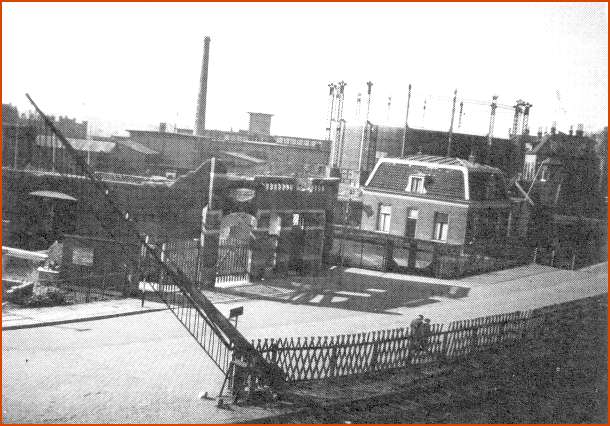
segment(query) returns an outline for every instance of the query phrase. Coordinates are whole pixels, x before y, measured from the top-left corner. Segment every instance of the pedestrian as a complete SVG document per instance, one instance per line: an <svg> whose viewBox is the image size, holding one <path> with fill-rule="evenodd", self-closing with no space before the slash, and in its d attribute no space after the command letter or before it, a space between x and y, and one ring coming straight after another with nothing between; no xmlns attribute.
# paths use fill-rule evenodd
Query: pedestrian
<svg viewBox="0 0 610 426"><path fill-rule="evenodd" d="M410 322L410 330L411 336L415 336L417 333L417 331L423 322L424 320L424 316L420 314Z"/></svg>
<svg viewBox="0 0 610 426"><path fill-rule="evenodd" d="M428 318L425 318L424 322L421 324L420 329L421 330L419 338L419 350L422 351L427 351L428 344L430 333L431 335L431 326L430 321L432 321Z"/></svg>
<svg viewBox="0 0 610 426"><path fill-rule="evenodd" d="M410 361L414 352L418 350L420 345L419 342L419 336L420 330L423 324L424 316L420 314L416 318L411 321L410 326L410 334L411 338L408 347L409 351L407 360Z"/></svg>

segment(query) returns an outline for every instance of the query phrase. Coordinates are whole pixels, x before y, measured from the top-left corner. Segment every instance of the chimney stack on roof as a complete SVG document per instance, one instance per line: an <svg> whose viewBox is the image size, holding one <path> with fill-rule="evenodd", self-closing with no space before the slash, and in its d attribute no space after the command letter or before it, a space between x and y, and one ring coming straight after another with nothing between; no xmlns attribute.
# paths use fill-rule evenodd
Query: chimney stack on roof
<svg viewBox="0 0 610 426"><path fill-rule="evenodd" d="M208 71L209 57L210 37L206 36L204 39L204 51L200 81L200 89L198 99L195 128L195 135L203 136L205 132L205 117L206 111L207 89Z"/></svg>
<svg viewBox="0 0 610 426"><path fill-rule="evenodd" d="M572 136L574 132L573 131L573 127L571 124L569 131L569 136Z"/></svg>
<svg viewBox="0 0 610 426"><path fill-rule="evenodd" d="M576 136L583 137L584 135L584 125L581 123L580 123L577 125Z"/></svg>
<svg viewBox="0 0 610 426"><path fill-rule="evenodd" d="M159 132L161 133L165 133L167 129L167 124L165 122L161 122L159 125Z"/></svg>

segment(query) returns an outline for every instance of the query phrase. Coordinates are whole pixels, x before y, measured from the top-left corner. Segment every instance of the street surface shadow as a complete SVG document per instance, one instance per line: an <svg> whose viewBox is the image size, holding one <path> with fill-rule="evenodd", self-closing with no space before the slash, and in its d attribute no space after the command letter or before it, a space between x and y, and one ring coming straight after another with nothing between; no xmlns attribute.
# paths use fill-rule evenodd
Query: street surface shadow
<svg viewBox="0 0 610 426"><path fill-rule="evenodd" d="M470 288L415 281L399 280L375 275L371 276L339 271L330 271L320 276L295 276L262 280L246 285L223 289L223 292L237 294L255 299L270 300L293 304L329 307L366 312L401 315L390 310L402 307L416 307L436 303L439 297L454 298L461 298L467 296Z"/></svg>

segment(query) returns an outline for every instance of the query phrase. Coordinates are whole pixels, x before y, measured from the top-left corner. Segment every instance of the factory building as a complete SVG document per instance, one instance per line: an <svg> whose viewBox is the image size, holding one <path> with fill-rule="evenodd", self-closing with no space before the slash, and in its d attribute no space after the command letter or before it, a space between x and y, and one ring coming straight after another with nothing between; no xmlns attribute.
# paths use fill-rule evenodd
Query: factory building
<svg viewBox="0 0 610 426"><path fill-rule="evenodd" d="M447 156L449 132L421 129L376 125L369 123L363 135L363 126L346 126L341 138L338 166L341 170L341 175L344 182L356 184L357 176L361 175L359 184L362 184L372 170L377 160L387 157L398 158L403 156L420 154L438 156ZM454 132L452 136L452 140L450 156L466 160L472 160L499 168L510 177L521 171L525 149L519 137L508 139L494 137L490 148L488 137ZM362 159L358 158L362 146Z"/></svg>
<svg viewBox="0 0 610 426"><path fill-rule="evenodd" d="M330 152L329 142L324 140L286 136L273 136L264 133L270 129L270 120L261 123L260 116L266 116L270 119L270 114L250 113L250 129L256 129L255 133L248 131L233 132L207 129L201 131L202 135L194 135L188 132L166 132L161 127L159 131L139 130L128 130L130 140L159 153L158 174L182 174L194 169L206 159L215 157L227 164L229 172L244 175L291 175L323 177Z"/></svg>

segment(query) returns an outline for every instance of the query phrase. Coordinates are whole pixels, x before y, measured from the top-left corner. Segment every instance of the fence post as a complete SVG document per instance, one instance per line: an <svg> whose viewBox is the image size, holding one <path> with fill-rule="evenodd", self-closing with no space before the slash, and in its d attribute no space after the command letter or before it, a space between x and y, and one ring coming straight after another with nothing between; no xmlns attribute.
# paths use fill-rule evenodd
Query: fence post
<svg viewBox="0 0 610 426"><path fill-rule="evenodd" d="M447 355L448 353L448 338L449 330L443 332L443 339L440 353L439 357L442 361L446 361L448 357Z"/></svg>
<svg viewBox="0 0 610 426"><path fill-rule="evenodd" d="M474 353L477 349L478 343L478 327L473 327L472 330L471 340L472 350Z"/></svg>
<svg viewBox="0 0 610 426"><path fill-rule="evenodd" d="M136 275L137 282L137 286L138 290L140 290L141 294L141 307L144 307L145 299L145 293L147 280L146 282L145 280L142 273L138 271ZM142 288L140 289L140 282L142 282Z"/></svg>
<svg viewBox="0 0 610 426"><path fill-rule="evenodd" d="M551 256L551 265L549 266L554 267L555 255L555 251L553 248Z"/></svg>
<svg viewBox="0 0 610 426"><path fill-rule="evenodd" d="M575 262L576 254L576 250L574 249L572 257L571 266L571 270L574 271L575 269Z"/></svg>
<svg viewBox="0 0 610 426"><path fill-rule="evenodd" d="M334 344L333 346L329 363L329 377L335 377L337 364L337 348Z"/></svg>
<svg viewBox="0 0 610 426"><path fill-rule="evenodd" d="M106 283L106 274L102 274L102 294L105 295Z"/></svg>
<svg viewBox="0 0 610 426"><path fill-rule="evenodd" d="M391 271L393 260L393 244L392 240L388 237L386 241L385 248L385 257L384 261L383 270L385 272Z"/></svg>
<svg viewBox="0 0 610 426"><path fill-rule="evenodd" d="M272 343L270 347L271 357L271 361L275 364L277 364L278 346L277 342L274 343ZM273 338L272 341L273 342Z"/></svg>
<svg viewBox="0 0 610 426"><path fill-rule="evenodd" d="M87 280L88 285L87 286L87 291L85 299L85 303L88 303L90 300L91 282L91 279L90 276Z"/></svg>
<svg viewBox="0 0 610 426"><path fill-rule="evenodd" d="M528 336L528 327L530 319L530 316L525 317L524 313L519 311L518 313L522 328L521 333L521 340L526 340Z"/></svg>
<svg viewBox="0 0 610 426"><path fill-rule="evenodd" d="M435 244L433 244L432 249L432 253L431 268L432 276L435 277L437 276L439 270L438 259L439 255L438 250L438 246Z"/></svg>
<svg viewBox="0 0 610 426"><path fill-rule="evenodd" d="M378 354L379 350L378 347L378 343L376 340L373 344L373 346L370 364L370 371L375 371L376 367L378 363Z"/></svg>
<svg viewBox="0 0 610 426"><path fill-rule="evenodd" d="M412 270L416 268L417 246L417 240L413 239L412 239L409 244L408 265L408 269Z"/></svg>
<svg viewBox="0 0 610 426"><path fill-rule="evenodd" d="M499 335L498 339L498 343L504 343L504 338L506 323L506 321L504 321L499 324L499 331L498 335Z"/></svg>
<svg viewBox="0 0 610 426"><path fill-rule="evenodd" d="M157 268L159 272L158 277L158 281L157 285L160 290L161 288L161 284L164 280L165 270L160 266ZM166 243L162 243L161 248L161 252L160 257L162 262L164 263L167 255L166 250Z"/></svg>
<svg viewBox="0 0 610 426"><path fill-rule="evenodd" d="M538 249L537 245L534 250L533 264L534 263L538 262L537 261Z"/></svg>

